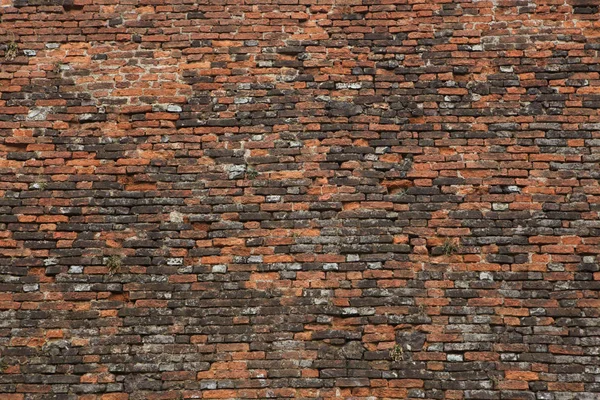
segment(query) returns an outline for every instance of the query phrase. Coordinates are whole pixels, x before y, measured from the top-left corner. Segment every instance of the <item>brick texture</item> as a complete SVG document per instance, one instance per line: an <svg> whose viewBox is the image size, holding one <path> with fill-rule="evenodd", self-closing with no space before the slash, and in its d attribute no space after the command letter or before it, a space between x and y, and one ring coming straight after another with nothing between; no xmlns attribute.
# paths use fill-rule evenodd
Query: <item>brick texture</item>
<svg viewBox="0 0 600 400"><path fill-rule="evenodd" d="M460 399L591 400L600 398L600 113L599 0L0 0L0 399L15 400L312 399Z"/></svg>

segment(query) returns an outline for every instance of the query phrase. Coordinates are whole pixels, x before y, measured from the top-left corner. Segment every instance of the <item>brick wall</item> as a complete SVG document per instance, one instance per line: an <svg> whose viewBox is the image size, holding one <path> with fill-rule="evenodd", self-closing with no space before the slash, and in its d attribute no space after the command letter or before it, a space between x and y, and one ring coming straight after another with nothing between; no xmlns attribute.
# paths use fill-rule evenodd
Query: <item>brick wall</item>
<svg viewBox="0 0 600 400"><path fill-rule="evenodd" d="M0 0L0 399L5 400L122 400L215 398L392 399L500 399L591 400L600 398L600 275L597 257L600 250L600 74L598 1L590 0L103 0Z"/></svg>

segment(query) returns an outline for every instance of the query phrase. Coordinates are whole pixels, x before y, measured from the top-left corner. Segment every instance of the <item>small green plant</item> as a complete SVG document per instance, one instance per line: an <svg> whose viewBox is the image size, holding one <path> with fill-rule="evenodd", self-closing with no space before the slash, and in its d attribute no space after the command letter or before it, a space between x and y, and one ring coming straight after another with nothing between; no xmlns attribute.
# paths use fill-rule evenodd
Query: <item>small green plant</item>
<svg viewBox="0 0 600 400"><path fill-rule="evenodd" d="M15 59L18 54L18 46L15 39L15 36L13 32L9 32L10 37L10 41L6 44L6 50L5 48L4 58L9 61Z"/></svg>
<svg viewBox="0 0 600 400"><path fill-rule="evenodd" d="M118 272L122 264L122 260L120 256L116 255L109 256L106 263L109 270L109 274L112 275Z"/></svg>
<svg viewBox="0 0 600 400"><path fill-rule="evenodd" d="M54 65L53 72L56 74L60 74L62 70L62 67L66 64L62 62L56 62Z"/></svg>
<svg viewBox="0 0 600 400"><path fill-rule="evenodd" d="M459 245L449 238L448 239L447 237L442 246L442 250L445 255L451 255L456 253L459 249Z"/></svg>
<svg viewBox="0 0 600 400"><path fill-rule="evenodd" d="M6 45L5 55L5 59L9 61L15 59L18 54L18 46L14 40L14 39Z"/></svg>
<svg viewBox="0 0 600 400"><path fill-rule="evenodd" d="M248 179L252 180L258 177L259 176L259 172L254 168L255 167L249 166L246 171L246 175Z"/></svg>
<svg viewBox="0 0 600 400"><path fill-rule="evenodd" d="M493 385L493 388L498 388L499 381L500 381L499 377L491 372L488 371L486 374L491 381Z"/></svg>
<svg viewBox="0 0 600 400"><path fill-rule="evenodd" d="M392 191L394 195L401 197L405 196L407 193L407 189L405 188L397 188Z"/></svg>
<svg viewBox="0 0 600 400"><path fill-rule="evenodd" d="M30 189L36 189L42 191L44 191L47 187L48 183L47 182L43 182L39 181L41 182L36 182L30 185Z"/></svg>
<svg viewBox="0 0 600 400"><path fill-rule="evenodd" d="M8 362L6 361L5 357L0 357L0 372L4 372L9 366Z"/></svg>
<svg viewBox="0 0 600 400"><path fill-rule="evenodd" d="M404 352L403 348L400 344L396 344L389 352L390 357L394 362L398 362L403 360L404 358Z"/></svg>

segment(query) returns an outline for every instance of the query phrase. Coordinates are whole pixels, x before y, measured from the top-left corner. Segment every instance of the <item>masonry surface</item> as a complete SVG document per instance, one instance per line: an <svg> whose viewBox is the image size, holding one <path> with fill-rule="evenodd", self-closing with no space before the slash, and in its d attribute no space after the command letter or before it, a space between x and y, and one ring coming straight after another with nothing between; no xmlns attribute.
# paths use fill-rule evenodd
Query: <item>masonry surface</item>
<svg viewBox="0 0 600 400"><path fill-rule="evenodd" d="M461 399L600 400L600 114L600 27L597 0L174 0L0 0L0 400L337 399Z"/></svg>

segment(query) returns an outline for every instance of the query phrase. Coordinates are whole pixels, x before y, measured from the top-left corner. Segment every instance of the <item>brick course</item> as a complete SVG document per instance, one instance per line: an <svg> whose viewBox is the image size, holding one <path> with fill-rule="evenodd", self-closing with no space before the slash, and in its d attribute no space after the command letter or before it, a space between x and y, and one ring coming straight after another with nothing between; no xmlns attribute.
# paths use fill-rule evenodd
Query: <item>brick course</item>
<svg viewBox="0 0 600 400"><path fill-rule="evenodd" d="M0 0L0 399L5 400L122 400L302 398L307 399L600 399L600 183L600 64L598 34L599 0L175 0Z"/></svg>

